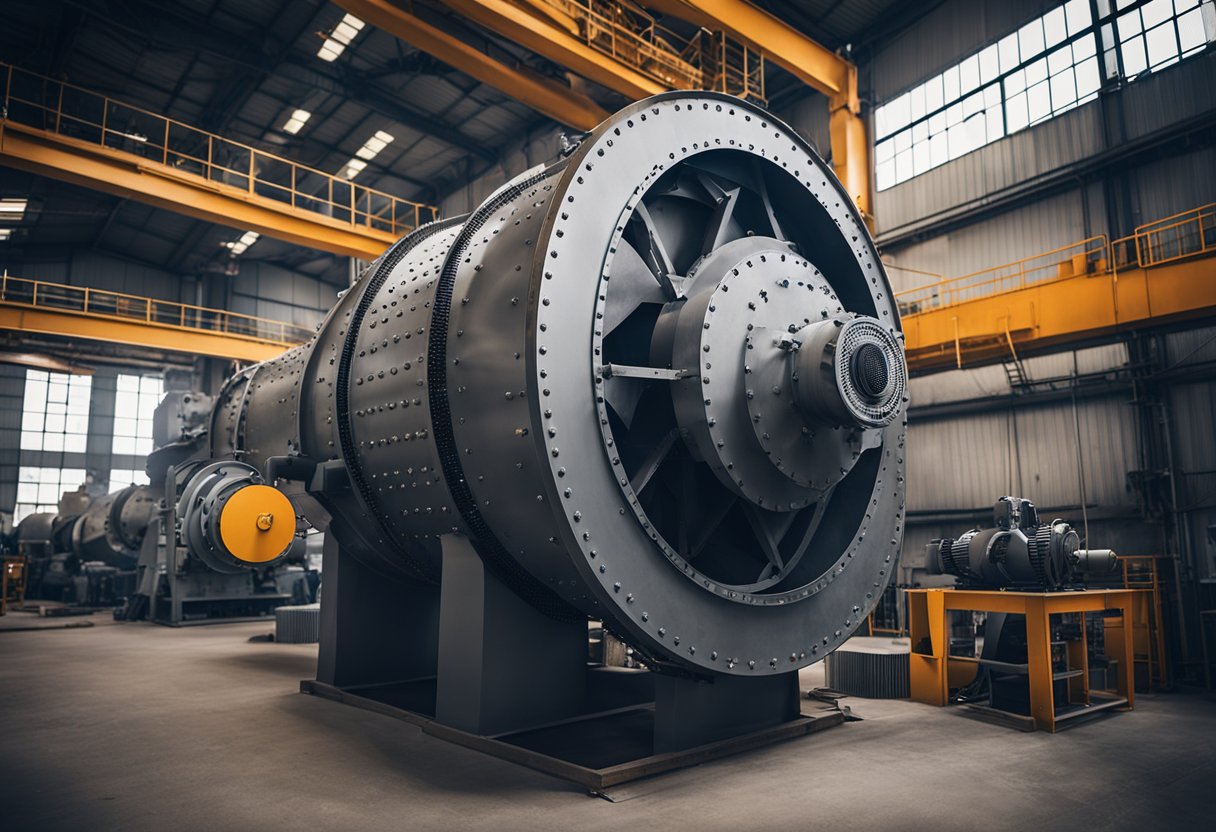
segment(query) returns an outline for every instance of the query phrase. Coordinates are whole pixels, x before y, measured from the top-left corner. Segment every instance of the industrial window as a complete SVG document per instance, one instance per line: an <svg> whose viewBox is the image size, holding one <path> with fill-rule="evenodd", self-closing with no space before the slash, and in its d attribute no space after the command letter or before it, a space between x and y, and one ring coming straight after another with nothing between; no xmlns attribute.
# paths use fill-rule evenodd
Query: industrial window
<svg viewBox="0 0 1216 832"><path fill-rule="evenodd" d="M1071 0L874 110L876 188L879 192L1013 133L1096 98L1103 76L1133 79L1201 51L1216 38L1216 6L1209 0L1097 0L1098 27L1092 15L1089 0Z"/></svg>
<svg viewBox="0 0 1216 832"><path fill-rule="evenodd" d="M1213 38L1216 21L1216 9L1210 1L1201 4L1200 0L1152 0L1141 5L1127 0L1118 0L1113 33L1109 24L1103 26L1103 46L1106 53L1112 50L1117 33L1118 50L1123 62L1122 75L1130 80L1144 73L1159 70L1203 49ZM1103 7L1110 1L1104 0Z"/></svg>
<svg viewBox="0 0 1216 832"><path fill-rule="evenodd" d="M149 484L149 479L145 471L141 469L111 469L109 477L109 491L112 492L134 484L137 485L145 485Z"/></svg>
<svg viewBox="0 0 1216 832"><path fill-rule="evenodd" d="M81 453L86 451L91 384L90 376L55 373L29 369L26 373L20 448L27 451L41 451Z"/></svg>
<svg viewBox="0 0 1216 832"><path fill-rule="evenodd" d="M121 374L117 377L117 385L112 450L114 454L145 456L153 450L153 433L152 426L153 414L163 395L163 381L158 377Z"/></svg>
<svg viewBox="0 0 1216 832"><path fill-rule="evenodd" d="M57 513L60 497L63 492L77 489L85 480L85 470L76 468L66 469L55 467L34 467L20 466L19 471L14 518L15 524L31 514L44 512Z"/></svg>

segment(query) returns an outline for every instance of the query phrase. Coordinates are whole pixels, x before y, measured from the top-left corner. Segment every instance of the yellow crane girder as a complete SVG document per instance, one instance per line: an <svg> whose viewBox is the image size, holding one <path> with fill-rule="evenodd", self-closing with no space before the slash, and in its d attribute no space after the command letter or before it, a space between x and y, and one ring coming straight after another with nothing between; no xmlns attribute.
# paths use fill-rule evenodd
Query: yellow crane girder
<svg viewBox="0 0 1216 832"><path fill-rule="evenodd" d="M0 121L0 164L151 205L206 221L242 230L250 230L302 246L368 260L376 258L399 237L393 232L344 222L273 199L263 198L244 189L209 180L129 153L10 121Z"/></svg>
<svg viewBox="0 0 1216 832"><path fill-rule="evenodd" d="M103 341L116 344L157 349L162 351L250 362L259 362L278 356L292 345L275 344L234 335L151 323L91 317L65 311L42 308L32 308L0 303L0 330L59 336L75 340Z"/></svg>
<svg viewBox="0 0 1216 832"><path fill-rule="evenodd" d="M1200 257L1148 268L1130 268L1098 274L1084 273L904 315L902 321L910 372L922 374L1014 358L1020 355L1109 336L1124 331L1212 315L1216 310L1216 257Z"/></svg>

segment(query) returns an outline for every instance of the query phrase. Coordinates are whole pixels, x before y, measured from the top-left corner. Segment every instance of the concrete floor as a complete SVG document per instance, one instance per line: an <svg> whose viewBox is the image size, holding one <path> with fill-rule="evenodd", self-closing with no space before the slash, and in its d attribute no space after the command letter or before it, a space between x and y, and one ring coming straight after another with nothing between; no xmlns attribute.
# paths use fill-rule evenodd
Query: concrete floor
<svg viewBox="0 0 1216 832"><path fill-rule="evenodd" d="M865 721L621 789L616 803L587 796L571 785L430 737L406 723L295 692L299 679L312 676L316 647L249 642L249 637L270 631L266 623L171 629L145 624L115 624L98 615L92 628L0 633L0 829L29 830L468 829L508 830L849 828L894 830L947 829L1212 829L1216 812L1216 703L1197 694L1139 696L1136 709L1056 735L1024 734L969 719L954 711L898 701L848 700Z"/></svg>

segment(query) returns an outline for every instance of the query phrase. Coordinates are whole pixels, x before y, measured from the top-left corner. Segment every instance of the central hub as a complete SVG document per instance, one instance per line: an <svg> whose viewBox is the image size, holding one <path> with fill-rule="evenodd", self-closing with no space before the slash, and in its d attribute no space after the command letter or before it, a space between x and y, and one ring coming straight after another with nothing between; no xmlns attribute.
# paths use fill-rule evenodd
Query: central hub
<svg viewBox="0 0 1216 832"><path fill-rule="evenodd" d="M905 399L907 372L903 349L898 337L874 318L847 315L807 326L796 335L799 347L790 370L800 408L809 423L852 428L880 428L893 421Z"/></svg>
<svg viewBox="0 0 1216 832"><path fill-rule="evenodd" d="M759 508L780 512L797 510L817 501L847 474L863 451L879 441L872 430L890 422L903 400L906 372L898 338L874 319L847 314L823 274L786 244L771 238L748 237L729 243L700 260L685 280L686 297L665 305L652 344L652 363L670 367L684 376L670 387L678 425L694 457L706 463L729 489Z"/></svg>
<svg viewBox="0 0 1216 832"><path fill-rule="evenodd" d="M850 370L854 385L863 397L871 401L877 401L887 389L891 373L886 353L875 343L863 343L853 354Z"/></svg>

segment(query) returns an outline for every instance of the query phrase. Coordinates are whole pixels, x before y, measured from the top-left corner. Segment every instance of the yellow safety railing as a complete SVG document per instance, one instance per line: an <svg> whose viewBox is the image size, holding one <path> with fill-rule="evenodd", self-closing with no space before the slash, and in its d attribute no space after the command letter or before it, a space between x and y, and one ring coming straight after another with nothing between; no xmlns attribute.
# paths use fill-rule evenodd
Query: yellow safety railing
<svg viewBox="0 0 1216 832"><path fill-rule="evenodd" d="M765 104L764 61L762 54L728 38L722 33L699 29L688 37L662 26L640 8L603 0L524 0L591 48L610 56L646 76L672 89L711 89L732 94Z"/></svg>
<svg viewBox="0 0 1216 832"><path fill-rule="evenodd" d="M1112 243L1113 263L1117 269L1132 266L1147 268L1194 256L1216 251L1216 202L1176 214L1139 226L1133 234Z"/></svg>
<svg viewBox="0 0 1216 832"><path fill-rule="evenodd" d="M9 121L123 153L170 168L176 173L196 176L210 184L225 186L335 220L354 229L365 228L401 235L439 216L435 207L407 200L316 169L114 99L106 95L0 62L3 79L3 98L0 102L0 122Z"/></svg>
<svg viewBox="0 0 1216 832"><path fill-rule="evenodd" d="M1028 286L1087 274L1099 275L1130 268L1146 269L1183 259L1216 252L1216 204L1209 204L1139 226L1133 234L1110 243L1103 234L1004 264L959 277L942 279L894 294L902 316L951 306L979 298L1022 289ZM886 267L932 276L937 275L886 262Z"/></svg>
<svg viewBox="0 0 1216 832"><path fill-rule="evenodd" d="M235 337L286 347L305 342L312 334L312 329L299 325L217 309L87 287L75 286L13 276L6 271L0 277L0 303L11 305L154 325Z"/></svg>

